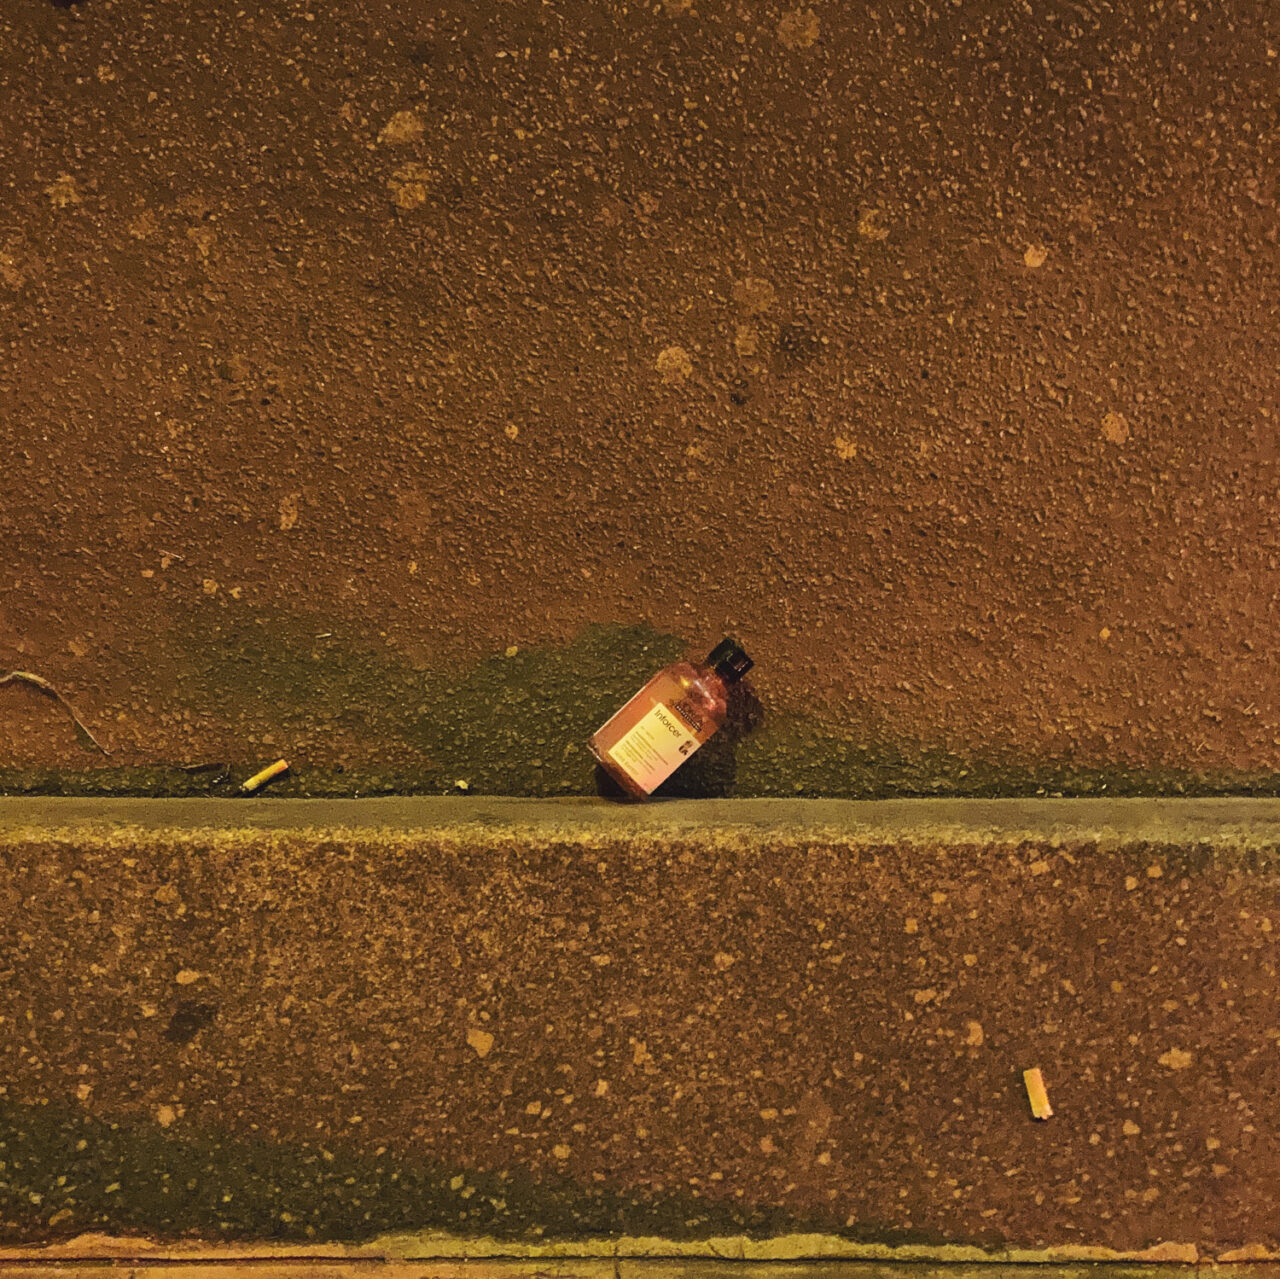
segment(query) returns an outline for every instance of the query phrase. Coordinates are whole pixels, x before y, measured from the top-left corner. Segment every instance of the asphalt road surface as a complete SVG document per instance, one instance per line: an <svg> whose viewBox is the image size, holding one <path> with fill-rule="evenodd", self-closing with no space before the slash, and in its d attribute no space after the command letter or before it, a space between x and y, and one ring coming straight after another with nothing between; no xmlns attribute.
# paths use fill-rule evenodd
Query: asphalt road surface
<svg viewBox="0 0 1280 1279"><path fill-rule="evenodd" d="M1280 748L1276 475L1280 348L1276 170L1280 19L1269 0L1112 6L1100 3L635 3L145 3L12 0L0 15L0 665L49 679L113 755L86 748L62 706L20 681L0 687L0 787L86 786L86 769L132 767L97 786L213 789L285 754L297 786L579 794L595 785L581 739L658 664L733 633L756 658L754 731L689 784L690 793L878 793L1273 785Z"/></svg>

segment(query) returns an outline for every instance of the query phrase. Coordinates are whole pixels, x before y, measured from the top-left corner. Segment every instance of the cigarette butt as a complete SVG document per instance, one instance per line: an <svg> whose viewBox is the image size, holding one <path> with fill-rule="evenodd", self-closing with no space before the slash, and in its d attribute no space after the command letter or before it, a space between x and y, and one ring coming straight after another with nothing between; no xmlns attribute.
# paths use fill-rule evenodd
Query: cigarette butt
<svg viewBox="0 0 1280 1279"><path fill-rule="evenodd" d="M244 782L240 788L242 793L252 793L266 783L289 769L289 765L286 760L280 759L254 775Z"/></svg>
<svg viewBox="0 0 1280 1279"><path fill-rule="evenodd" d="M1023 1078L1033 1117L1037 1120L1046 1120L1054 1115L1040 1068L1037 1067L1023 1071Z"/></svg>

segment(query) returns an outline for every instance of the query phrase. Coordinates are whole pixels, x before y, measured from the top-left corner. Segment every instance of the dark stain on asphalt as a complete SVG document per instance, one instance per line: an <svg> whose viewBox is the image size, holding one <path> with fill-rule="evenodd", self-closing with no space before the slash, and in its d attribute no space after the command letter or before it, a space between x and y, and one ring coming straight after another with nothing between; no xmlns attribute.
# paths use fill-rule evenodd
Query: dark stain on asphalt
<svg viewBox="0 0 1280 1279"><path fill-rule="evenodd" d="M200 1031L213 1024L217 1015L217 1006L213 1004L184 1000L179 1002L164 1031L164 1037L171 1042L182 1044L190 1043Z"/></svg>

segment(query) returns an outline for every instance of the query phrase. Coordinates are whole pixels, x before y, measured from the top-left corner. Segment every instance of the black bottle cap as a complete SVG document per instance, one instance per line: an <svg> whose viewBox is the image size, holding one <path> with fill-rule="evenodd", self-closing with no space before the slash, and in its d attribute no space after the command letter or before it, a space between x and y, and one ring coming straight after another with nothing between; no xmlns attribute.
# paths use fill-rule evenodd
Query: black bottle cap
<svg viewBox="0 0 1280 1279"><path fill-rule="evenodd" d="M714 670L721 679L730 684L738 681L753 667L754 663L740 646L732 638L725 638L713 649L706 659L706 665Z"/></svg>

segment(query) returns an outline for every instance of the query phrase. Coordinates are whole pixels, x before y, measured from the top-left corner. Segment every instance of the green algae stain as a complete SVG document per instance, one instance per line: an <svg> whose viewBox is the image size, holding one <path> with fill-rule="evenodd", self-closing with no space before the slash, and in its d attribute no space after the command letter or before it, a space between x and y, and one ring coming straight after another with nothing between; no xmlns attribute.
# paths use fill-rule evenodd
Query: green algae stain
<svg viewBox="0 0 1280 1279"><path fill-rule="evenodd" d="M220 603L191 611L169 638L181 696L186 706L256 725L324 731L325 727L370 736L403 730L424 678L407 660L371 636L345 631L317 616L297 616L270 609Z"/></svg>
<svg viewBox="0 0 1280 1279"><path fill-rule="evenodd" d="M538 796L594 793L594 763L584 744L591 733L658 669L684 655L680 641L646 626L594 626L582 630L569 645L530 648L481 661L460 680L427 688L411 736L448 771L478 793Z"/></svg>
<svg viewBox="0 0 1280 1279"><path fill-rule="evenodd" d="M1280 795L1280 776L1236 773L1205 774L1168 769L1084 768L1066 760L1009 752L971 756L894 736L890 728L875 725L863 737L818 721L793 717L769 720L761 730L743 739L738 752L734 794L741 796L816 797L863 799L926 797L1020 797Z"/></svg>
<svg viewBox="0 0 1280 1279"><path fill-rule="evenodd" d="M364 1241L393 1232L445 1231L462 1236L534 1241L644 1235L690 1238L746 1233L768 1236L814 1227L777 1207L712 1202L681 1195L629 1194L595 1184L585 1187L564 1176L537 1177L525 1169L482 1170L435 1164L380 1148L369 1150L335 1141L295 1145L195 1128L182 1121L184 1131L135 1120L114 1122L65 1104L23 1105L0 1098L0 1244L46 1243L88 1232L172 1238L197 1236L206 1241Z"/></svg>
<svg viewBox="0 0 1280 1279"><path fill-rule="evenodd" d="M322 732L328 725L372 742L391 739L421 757L422 772L402 779L401 789L451 790L460 781L473 793L538 796L593 793L593 762L584 745L589 734L653 672L683 654L681 642L646 625L585 627L569 644L531 647L487 657L458 674L439 668L418 670L403 656L371 638L328 629L322 620L270 615L258 610L222 610L214 622L193 620L175 641L187 696L206 709L235 712L254 724ZM353 778L345 793L385 793L387 786ZM292 793L287 782L272 793Z"/></svg>
<svg viewBox="0 0 1280 1279"><path fill-rule="evenodd" d="M567 644L537 646L485 657L464 670L420 669L377 637L335 630L322 620L221 603L194 609L164 637L165 659L182 707L231 722L249 734L270 732L282 743L305 736L323 760L325 733L387 752L387 764L356 768L301 762L270 788L274 797L453 793L539 797L615 794L586 749L586 738L657 670L688 652L679 639L646 625L598 625L585 628ZM750 796L855 798L1280 794L1280 775L1078 766L1072 762L1008 750L966 755L907 738L869 711L854 723L832 724L798 710L781 713L755 700L749 684L735 689L730 722L655 793L660 798ZM134 770L100 766L82 771L0 768L0 794L234 795L244 778L261 766L262 747L245 746L245 757L189 773L173 760Z"/></svg>

